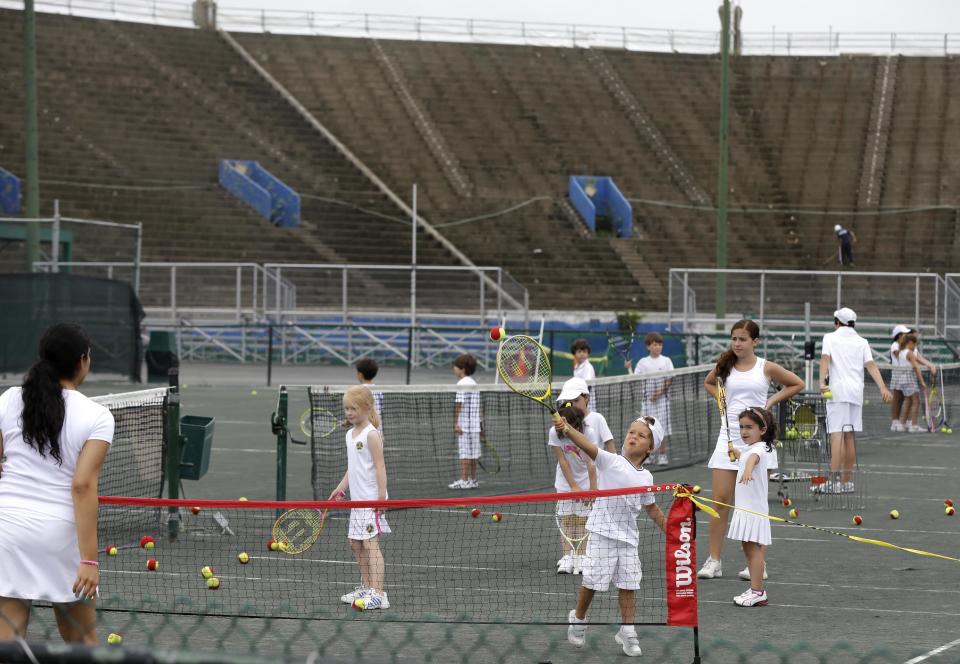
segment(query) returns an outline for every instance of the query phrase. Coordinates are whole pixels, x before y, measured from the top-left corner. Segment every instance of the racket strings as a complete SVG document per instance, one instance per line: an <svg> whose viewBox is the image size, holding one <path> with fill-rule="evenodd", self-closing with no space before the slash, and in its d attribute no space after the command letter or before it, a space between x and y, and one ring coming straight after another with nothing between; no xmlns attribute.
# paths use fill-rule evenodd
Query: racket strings
<svg viewBox="0 0 960 664"><path fill-rule="evenodd" d="M552 372L545 350L532 338L523 336L515 336L507 339L501 346L498 352L498 365L501 369L501 376L511 389L520 394L538 400L543 400L549 395Z"/></svg>

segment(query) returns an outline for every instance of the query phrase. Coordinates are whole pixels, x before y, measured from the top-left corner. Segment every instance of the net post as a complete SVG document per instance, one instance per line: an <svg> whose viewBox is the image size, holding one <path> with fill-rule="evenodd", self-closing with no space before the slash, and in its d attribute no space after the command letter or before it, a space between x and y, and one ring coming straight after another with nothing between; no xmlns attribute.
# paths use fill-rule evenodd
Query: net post
<svg viewBox="0 0 960 664"><path fill-rule="evenodd" d="M180 431L180 412L179 371L177 367L169 369L168 415L167 430L168 434L167 447L167 467L168 499L179 499L179 487L180 477L179 473L181 444ZM170 541L176 541L179 530L179 512L177 507L168 507L168 533Z"/></svg>
<svg viewBox="0 0 960 664"><path fill-rule="evenodd" d="M287 457L287 436L288 414L288 391L285 385L281 385L279 389L277 411L274 415L273 425L273 431L276 436L277 449L276 454L276 501L286 501Z"/></svg>
<svg viewBox="0 0 960 664"><path fill-rule="evenodd" d="M694 655L693 664L701 664L701 660L699 640L699 630L698 626L693 626Z"/></svg>

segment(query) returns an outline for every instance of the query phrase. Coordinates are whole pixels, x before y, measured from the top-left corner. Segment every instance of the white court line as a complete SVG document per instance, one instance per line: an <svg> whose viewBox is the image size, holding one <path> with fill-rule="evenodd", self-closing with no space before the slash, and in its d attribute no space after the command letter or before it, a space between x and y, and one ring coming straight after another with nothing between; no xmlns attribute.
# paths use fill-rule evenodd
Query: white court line
<svg viewBox="0 0 960 664"><path fill-rule="evenodd" d="M938 647L924 654L911 659L905 662L904 664L917 664L956 646L960 644L960 639L956 640Z"/></svg>

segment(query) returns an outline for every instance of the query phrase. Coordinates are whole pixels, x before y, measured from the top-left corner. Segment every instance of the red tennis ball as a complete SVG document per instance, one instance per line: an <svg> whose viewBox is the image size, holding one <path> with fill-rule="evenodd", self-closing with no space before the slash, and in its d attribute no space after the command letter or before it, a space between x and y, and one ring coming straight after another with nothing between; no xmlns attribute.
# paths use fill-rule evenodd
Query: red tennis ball
<svg viewBox="0 0 960 664"><path fill-rule="evenodd" d="M859 515L855 515L852 520L855 525L861 525L862 523L862 517Z"/></svg>
<svg viewBox="0 0 960 664"><path fill-rule="evenodd" d="M792 502L791 499L787 498L784 498L783 501L782 500L784 506L787 507L791 506Z"/></svg>
<svg viewBox="0 0 960 664"><path fill-rule="evenodd" d="M955 513L955 509L953 506L949 506L945 508L945 514L948 516L953 516Z"/></svg>
<svg viewBox="0 0 960 664"><path fill-rule="evenodd" d="M191 510L192 514L197 515L201 512L201 508L197 506L195 506L191 508Z"/></svg>
<svg viewBox="0 0 960 664"><path fill-rule="evenodd" d="M481 511L479 508L475 508L471 511L471 516L474 518L480 517Z"/></svg>
<svg viewBox="0 0 960 664"><path fill-rule="evenodd" d="M502 514L499 512L495 512L492 516L492 521L494 522L498 522L502 520Z"/></svg>
<svg viewBox="0 0 960 664"><path fill-rule="evenodd" d="M489 333L491 340L498 341L502 339L506 336L506 330L501 326L496 326L491 329Z"/></svg>
<svg viewBox="0 0 960 664"><path fill-rule="evenodd" d="M158 568L158 561L154 559L149 559L147 562L146 566L148 570L152 571L156 571Z"/></svg>
<svg viewBox="0 0 960 664"><path fill-rule="evenodd" d="M947 507L953 507L954 505L953 501L949 498L944 500L944 505Z"/></svg>

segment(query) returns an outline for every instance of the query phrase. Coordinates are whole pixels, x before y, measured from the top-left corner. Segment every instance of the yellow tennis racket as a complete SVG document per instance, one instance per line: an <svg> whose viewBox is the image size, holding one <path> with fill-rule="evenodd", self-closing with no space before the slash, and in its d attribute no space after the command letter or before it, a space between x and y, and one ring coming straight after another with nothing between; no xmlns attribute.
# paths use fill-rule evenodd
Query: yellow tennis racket
<svg viewBox="0 0 960 664"><path fill-rule="evenodd" d="M728 420L728 408L727 404L724 380L718 376L716 378L716 400L723 425L723 430L726 437L728 448L728 457L731 462L736 462L736 458L735 449L730 436Z"/></svg>
<svg viewBox="0 0 960 664"><path fill-rule="evenodd" d="M524 335L517 335L509 337L501 343L497 355L497 370L504 383L513 391L540 404L549 410L555 422L560 423L561 419L556 410L550 402L552 377L552 371L547 350L531 337Z"/></svg>
<svg viewBox="0 0 960 664"><path fill-rule="evenodd" d="M322 532L329 510L303 509L295 509L284 512L275 522L272 529L272 535L275 542L282 544L281 550L290 555L296 555L304 552L313 546Z"/></svg>

